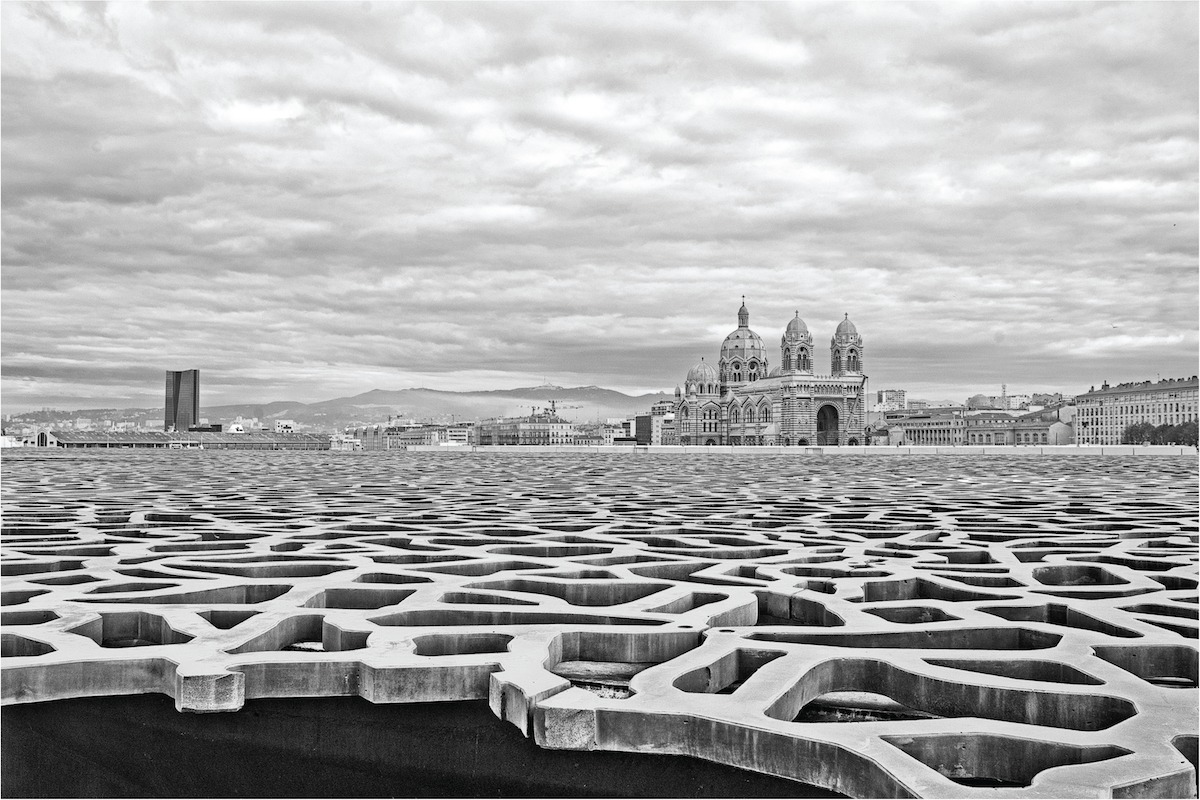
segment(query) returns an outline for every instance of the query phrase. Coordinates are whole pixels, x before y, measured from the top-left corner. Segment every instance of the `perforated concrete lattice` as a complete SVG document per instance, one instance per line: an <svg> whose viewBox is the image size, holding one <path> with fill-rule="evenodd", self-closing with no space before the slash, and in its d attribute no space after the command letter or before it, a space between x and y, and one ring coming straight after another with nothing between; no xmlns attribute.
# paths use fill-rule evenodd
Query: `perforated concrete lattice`
<svg viewBox="0 0 1200 800"><path fill-rule="evenodd" d="M350 695L379 704L477 699L543 747L685 754L865 797L1195 796L1197 733L1197 471L1195 458L1050 457L840 457L753 455L129 452L6 455L3 462L3 703L155 692L171 695L182 712L235 712L250 698Z"/></svg>

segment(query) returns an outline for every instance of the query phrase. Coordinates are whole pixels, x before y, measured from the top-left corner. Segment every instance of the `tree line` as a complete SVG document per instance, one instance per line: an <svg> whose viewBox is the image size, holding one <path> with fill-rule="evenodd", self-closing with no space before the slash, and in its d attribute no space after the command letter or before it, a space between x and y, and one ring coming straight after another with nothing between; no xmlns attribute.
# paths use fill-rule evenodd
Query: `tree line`
<svg viewBox="0 0 1200 800"><path fill-rule="evenodd" d="M1164 424L1156 426L1148 422L1134 423L1127 426L1122 433L1121 444L1175 444L1197 446L1198 440L1198 422L1190 421L1177 425Z"/></svg>

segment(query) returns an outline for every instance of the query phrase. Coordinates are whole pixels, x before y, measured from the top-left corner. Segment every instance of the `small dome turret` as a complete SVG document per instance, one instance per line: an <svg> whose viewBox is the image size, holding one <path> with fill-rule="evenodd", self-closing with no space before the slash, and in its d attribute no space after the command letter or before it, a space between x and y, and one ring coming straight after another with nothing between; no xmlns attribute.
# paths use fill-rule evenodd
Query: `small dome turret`
<svg viewBox="0 0 1200 800"><path fill-rule="evenodd" d="M799 316L798 310L795 317L789 321L785 331L785 337L790 338L799 338L809 334L807 326L803 320Z"/></svg>
<svg viewBox="0 0 1200 800"><path fill-rule="evenodd" d="M835 333L835 337L853 337L858 335L856 327L848 318L848 313L846 313L844 320L839 323Z"/></svg>
<svg viewBox="0 0 1200 800"><path fill-rule="evenodd" d="M689 372L686 379L688 383L701 383L716 382L718 378L717 371L702 358L701 361L694 365Z"/></svg>

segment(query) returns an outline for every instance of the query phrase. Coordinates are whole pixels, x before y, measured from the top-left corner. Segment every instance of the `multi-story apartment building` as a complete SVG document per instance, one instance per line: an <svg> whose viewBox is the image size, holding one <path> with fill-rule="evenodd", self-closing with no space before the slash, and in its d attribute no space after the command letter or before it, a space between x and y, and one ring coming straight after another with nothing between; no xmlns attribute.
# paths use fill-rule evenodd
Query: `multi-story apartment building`
<svg viewBox="0 0 1200 800"><path fill-rule="evenodd" d="M1106 381L1099 389L1092 388L1086 393L1076 396L1078 438L1081 444L1111 445L1121 443L1121 435L1130 424L1149 423L1153 425L1177 425L1187 422L1197 422L1197 375L1188 378L1126 383L1111 387Z"/></svg>
<svg viewBox="0 0 1200 800"><path fill-rule="evenodd" d="M166 371L165 388L165 406L163 430L185 432L191 427L197 424L199 417L199 371L194 369L181 371Z"/></svg>
<svg viewBox="0 0 1200 800"><path fill-rule="evenodd" d="M574 425L552 413L541 413L522 417L502 418L487 420L477 423L473 430L473 442L480 445L569 445L574 443Z"/></svg>
<svg viewBox="0 0 1200 800"><path fill-rule="evenodd" d="M902 389L887 389L876 392L876 404L873 410L879 412L885 412L903 410L907 408L906 390Z"/></svg>
<svg viewBox="0 0 1200 800"><path fill-rule="evenodd" d="M632 434L636 437L638 444L655 445L677 444L678 440L675 431L675 404L670 401L660 401L652 406L649 414L639 415L633 418Z"/></svg>
<svg viewBox="0 0 1200 800"><path fill-rule="evenodd" d="M602 436L604 445L613 445L616 439L627 436L627 432L624 424L615 423L610 421L603 424L600 429L600 435Z"/></svg>

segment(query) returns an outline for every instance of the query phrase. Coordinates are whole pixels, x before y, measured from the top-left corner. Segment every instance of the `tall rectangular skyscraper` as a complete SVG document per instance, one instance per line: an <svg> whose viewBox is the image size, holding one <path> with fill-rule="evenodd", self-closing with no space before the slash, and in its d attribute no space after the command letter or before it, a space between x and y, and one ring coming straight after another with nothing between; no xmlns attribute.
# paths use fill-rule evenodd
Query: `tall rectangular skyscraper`
<svg viewBox="0 0 1200 800"><path fill-rule="evenodd" d="M186 432L190 426L196 425L199 417L199 371L194 369L182 371L166 371L166 390L165 399L164 430L174 430L180 432Z"/></svg>

